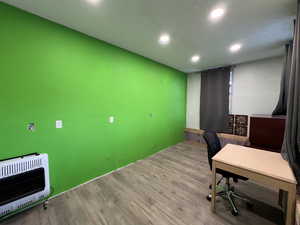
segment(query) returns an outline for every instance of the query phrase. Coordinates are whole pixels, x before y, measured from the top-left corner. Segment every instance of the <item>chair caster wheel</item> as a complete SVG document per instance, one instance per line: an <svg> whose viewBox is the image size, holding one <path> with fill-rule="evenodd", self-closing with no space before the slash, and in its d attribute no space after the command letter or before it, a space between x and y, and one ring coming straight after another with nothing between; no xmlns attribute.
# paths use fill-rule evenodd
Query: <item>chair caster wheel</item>
<svg viewBox="0 0 300 225"><path fill-rule="evenodd" d="M254 206L254 204L249 202L246 202L246 205L247 209L252 209Z"/></svg>
<svg viewBox="0 0 300 225"><path fill-rule="evenodd" d="M231 213L233 216L238 216L238 212L237 212L234 210L232 210Z"/></svg>
<svg viewBox="0 0 300 225"><path fill-rule="evenodd" d="M206 198L208 201L211 201L211 195L207 195Z"/></svg>

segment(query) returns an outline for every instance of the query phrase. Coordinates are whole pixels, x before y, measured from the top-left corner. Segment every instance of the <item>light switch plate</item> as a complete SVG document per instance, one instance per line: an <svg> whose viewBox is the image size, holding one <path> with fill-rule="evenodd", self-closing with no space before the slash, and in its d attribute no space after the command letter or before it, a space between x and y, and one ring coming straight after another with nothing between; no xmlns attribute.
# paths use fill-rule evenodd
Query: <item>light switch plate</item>
<svg viewBox="0 0 300 225"><path fill-rule="evenodd" d="M63 126L63 121L61 120L56 120L56 128L62 128Z"/></svg>
<svg viewBox="0 0 300 225"><path fill-rule="evenodd" d="M109 119L109 123L114 123L114 116L110 116Z"/></svg>

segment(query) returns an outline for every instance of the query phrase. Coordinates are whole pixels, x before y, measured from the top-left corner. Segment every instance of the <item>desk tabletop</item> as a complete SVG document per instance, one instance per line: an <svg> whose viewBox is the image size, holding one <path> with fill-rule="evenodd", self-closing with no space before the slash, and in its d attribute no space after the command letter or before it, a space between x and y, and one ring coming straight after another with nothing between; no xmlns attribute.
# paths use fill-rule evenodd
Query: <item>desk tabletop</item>
<svg viewBox="0 0 300 225"><path fill-rule="evenodd" d="M280 153L270 152L242 146L230 144L228 144L212 158L215 161L221 162L226 164L260 174L291 183L297 183L294 175L287 161L283 159Z"/></svg>

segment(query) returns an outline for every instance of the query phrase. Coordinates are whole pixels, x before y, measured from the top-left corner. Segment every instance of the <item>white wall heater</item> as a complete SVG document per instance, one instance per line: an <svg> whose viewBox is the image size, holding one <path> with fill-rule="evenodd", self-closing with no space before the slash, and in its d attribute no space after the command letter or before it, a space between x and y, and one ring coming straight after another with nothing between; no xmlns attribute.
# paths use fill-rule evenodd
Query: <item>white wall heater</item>
<svg viewBox="0 0 300 225"><path fill-rule="evenodd" d="M19 157L6 160L0 161L0 218L16 210L21 209L34 203L42 199L47 197L50 193L49 173L48 160L48 154L33 154L25 156Z"/></svg>

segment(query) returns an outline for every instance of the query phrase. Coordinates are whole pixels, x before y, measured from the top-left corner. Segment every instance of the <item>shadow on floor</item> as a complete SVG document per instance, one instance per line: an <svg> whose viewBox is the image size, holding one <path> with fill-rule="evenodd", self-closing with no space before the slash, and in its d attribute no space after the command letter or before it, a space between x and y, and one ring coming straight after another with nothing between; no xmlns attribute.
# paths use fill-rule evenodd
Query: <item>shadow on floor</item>
<svg viewBox="0 0 300 225"><path fill-rule="evenodd" d="M259 201L255 199L249 198L254 205L253 208L249 209L246 210L248 210L259 216L264 218L278 225L283 225L284 223L284 213L278 208L267 204L261 201Z"/></svg>

